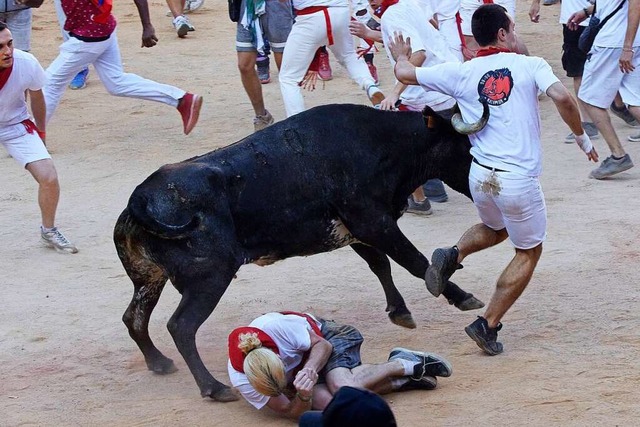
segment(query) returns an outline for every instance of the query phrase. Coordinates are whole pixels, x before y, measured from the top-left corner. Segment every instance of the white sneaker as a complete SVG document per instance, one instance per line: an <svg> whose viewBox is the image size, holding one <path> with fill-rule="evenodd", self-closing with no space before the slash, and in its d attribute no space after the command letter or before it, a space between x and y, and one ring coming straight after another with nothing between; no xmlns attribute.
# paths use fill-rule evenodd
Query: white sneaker
<svg viewBox="0 0 640 427"><path fill-rule="evenodd" d="M49 247L56 249L57 251L73 253L74 254L78 252L78 250L59 230L55 227L49 231L45 231L41 226L41 238L45 244Z"/></svg>
<svg viewBox="0 0 640 427"><path fill-rule="evenodd" d="M204 0L186 0L185 2L184 9L184 13L189 13L197 10L202 7L203 3L204 5Z"/></svg>
<svg viewBox="0 0 640 427"><path fill-rule="evenodd" d="M188 20L184 15L181 15L173 19L173 25L177 32L178 37L182 37L181 38L185 37L190 30L191 26Z"/></svg>

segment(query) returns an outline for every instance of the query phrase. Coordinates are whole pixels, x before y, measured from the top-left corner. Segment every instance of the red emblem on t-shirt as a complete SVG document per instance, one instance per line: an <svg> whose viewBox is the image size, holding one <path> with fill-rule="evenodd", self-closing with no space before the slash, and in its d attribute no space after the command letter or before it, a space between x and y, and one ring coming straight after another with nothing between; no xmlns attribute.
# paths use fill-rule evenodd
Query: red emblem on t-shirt
<svg viewBox="0 0 640 427"><path fill-rule="evenodd" d="M513 79L510 70L506 68L487 72L480 80L478 87L478 92L480 96L480 101L488 103L490 105L495 106L504 104L508 99L511 93L513 86Z"/></svg>

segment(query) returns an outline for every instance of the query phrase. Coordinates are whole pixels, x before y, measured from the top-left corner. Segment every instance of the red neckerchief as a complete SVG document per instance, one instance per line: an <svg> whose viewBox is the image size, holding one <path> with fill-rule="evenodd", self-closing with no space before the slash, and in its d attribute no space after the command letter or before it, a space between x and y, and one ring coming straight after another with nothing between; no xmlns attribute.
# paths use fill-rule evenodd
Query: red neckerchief
<svg viewBox="0 0 640 427"><path fill-rule="evenodd" d="M478 50L476 56L478 57L487 56L503 52L507 53L511 53L512 51L506 48L491 46L490 47L482 48Z"/></svg>
<svg viewBox="0 0 640 427"><path fill-rule="evenodd" d="M263 331L254 327L241 327L233 330L228 337L229 357L232 367L237 371L244 373L243 365L246 354L241 351L238 347L240 340L240 334L255 333L257 334L257 338L261 341L262 347L270 349L279 355L279 351L277 346L271 337Z"/></svg>
<svg viewBox="0 0 640 427"><path fill-rule="evenodd" d="M483 0L483 4L492 4L494 3L493 0Z"/></svg>
<svg viewBox="0 0 640 427"><path fill-rule="evenodd" d="M0 70L0 90L4 87L8 80L11 74L13 67L13 62L10 67Z"/></svg>
<svg viewBox="0 0 640 427"><path fill-rule="evenodd" d="M112 4L113 0L91 0L93 4L97 7L100 13L92 16L92 20L97 23L102 24L106 24L111 14L112 8Z"/></svg>
<svg viewBox="0 0 640 427"><path fill-rule="evenodd" d="M398 3L399 0L383 0L383 1L379 7L374 11L374 15L378 17L379 19L383 15L387 8L397 3Z"/></svg>
<svg viewBox="0 0 640 427"><path fill-rule="evenodd" d="M273 339L266 333L258 328L252 327L241 327L233 330L228 337L229 357L232 367L237 371L244 373L243 365L246 354L241 351L238 347L240 334L252 333L256 333L258 339L262 342L262 347L270 349L279 355L279 350ZM305 318L314 332L322 339L323 335L315 320L309 314L290 311L283 311L279 314L288 315L296 315ZM308 354L305 354L299 366L300 369L308 359Z"/></svg>

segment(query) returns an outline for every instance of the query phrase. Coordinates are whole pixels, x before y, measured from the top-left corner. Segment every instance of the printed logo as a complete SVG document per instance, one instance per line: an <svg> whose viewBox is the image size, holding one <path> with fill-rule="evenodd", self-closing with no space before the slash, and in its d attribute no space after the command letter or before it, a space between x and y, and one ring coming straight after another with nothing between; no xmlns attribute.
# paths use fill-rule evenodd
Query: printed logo
<svg viewBox="0 0 640 427"><path fill-rule="evenodd" d="M480 96L480 102L485 102L492 106L498 106L504 104L509 98L513 85L513 79L510 70L506 68L487 72L480 80L478 87L478 92Z"/></svg>

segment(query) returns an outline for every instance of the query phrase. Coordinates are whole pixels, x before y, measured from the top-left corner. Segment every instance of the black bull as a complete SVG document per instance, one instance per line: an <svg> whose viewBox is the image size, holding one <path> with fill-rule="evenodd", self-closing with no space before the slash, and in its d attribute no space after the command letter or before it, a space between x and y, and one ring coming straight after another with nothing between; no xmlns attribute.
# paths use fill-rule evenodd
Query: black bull
<svg viewBox="0 0 640 427"><path fill-rule="evenodd" d="M391 277L389 257L416 277L423 279L429 263L399 229L397 221L406 208L408 195L428 179L438 177L455 190L469 197L468 176L471 161L469 138L455 132L450 123L432 112L388 112L357 105L327 105L303 112L229 146L182 162L163 166L136 188L115 227L114 238L118 254L134 286L134 296L123 317L131 336L142 351L149 369L160 374L176 371L174 364L155 347L148 334L148 321L168 278L183 297L167 325L177 347L195 378L202 395L221 401L235 400L235 394L211 375L198 354L195 338L198 328L211 314L239 268L246 263L265 265L290 257L317 254L349 245L365 260L384 288L389 316L393 322L406 327L416 327L413 319ZM461 309L479 308L483 304L450 281L442 294Z"/></svg>

